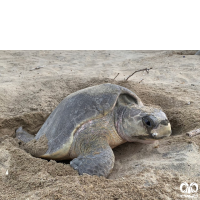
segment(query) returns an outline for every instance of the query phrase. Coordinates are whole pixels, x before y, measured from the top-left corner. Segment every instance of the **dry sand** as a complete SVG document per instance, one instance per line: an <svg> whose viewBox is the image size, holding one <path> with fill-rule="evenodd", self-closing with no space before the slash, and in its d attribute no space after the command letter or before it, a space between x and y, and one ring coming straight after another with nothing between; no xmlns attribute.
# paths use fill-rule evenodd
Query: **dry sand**
<svg viewBox="0 0 200 200"><path fill-rule="evenodd" d="M165 199L180 199L180 183L185 182L189 183L194 182L200 185L200 134L190 139L185 133L200 126L200 56L193 55L196 51L0 51L0 182L0 199L35 199ZM86 175L80 176L69 165L68 161L58 163L54 161L49 161L33 157L28 153L19 147L19 142L13 138L15 129L22 125L28 131L35 135L47 117L63 98L71 93L86 87L106 82L115 83L126 87L135 92L145 104L152 104L161 106L166 113L172 125L173 135L154 144L148 145L136 143L126 143L114 149L116 160L114 169L108 179L100 177ZM153 67L149 72L138 72L125 83L125 78L136 70ZM118 73L117 79L113 80Z"/></svg>

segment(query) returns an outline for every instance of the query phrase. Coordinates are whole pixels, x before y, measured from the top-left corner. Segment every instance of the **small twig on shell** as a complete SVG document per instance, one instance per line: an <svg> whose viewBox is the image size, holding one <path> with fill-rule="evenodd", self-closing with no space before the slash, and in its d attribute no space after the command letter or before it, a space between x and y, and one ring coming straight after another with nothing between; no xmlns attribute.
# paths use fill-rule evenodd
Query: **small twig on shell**
<svg viewBox="0 0 200 200"><path fill-rule="evenodd" d="M30 71L37 70L44 67L40 66L35 68L34 68L28 71Z"/></svg>
<svg viewBox="0 0 200 200"><path fill-rule="evenodd" d="M147 69L149 68L145 68L145 69L138 70L134 72L125 79L126 82L131 76L132 76L136 73L142 71L146 71L148 74L150 69L151 71L152 68Z"/></svg>
<svg viewBox="0 0 200 200"><path fill-rule="evenodd" d="M145 79L142 79L138 82L140 83Z"/></svg>
<svg viewBox="0 0 200 200"><path fill-rule="evenodd" d="M116 79L119 74L119 73L115 76L114 81Z"/></svg>
<svg viewBox="0 0 200 200"><path fill-rule="evenodd" d="M190 137L196 136L196 135L200 134L200 129L196 129L194 130L193 130L189 132L186 133L186 135L188 135Z"/></svg>

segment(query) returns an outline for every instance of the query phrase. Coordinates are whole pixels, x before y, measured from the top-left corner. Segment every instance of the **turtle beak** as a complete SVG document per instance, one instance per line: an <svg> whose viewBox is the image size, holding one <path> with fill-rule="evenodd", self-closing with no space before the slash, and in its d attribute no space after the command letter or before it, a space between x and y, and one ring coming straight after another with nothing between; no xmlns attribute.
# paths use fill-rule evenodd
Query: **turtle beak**
<svg viewBox="0 0 200 200"><path fill-rule="evenodd" d="M160 125L156 128L151 130L151 134L153 138L157 139L161 139L161 138L170 136L172 132L171 130L171 126L169 122L167 125L159 124Z"/></svg>

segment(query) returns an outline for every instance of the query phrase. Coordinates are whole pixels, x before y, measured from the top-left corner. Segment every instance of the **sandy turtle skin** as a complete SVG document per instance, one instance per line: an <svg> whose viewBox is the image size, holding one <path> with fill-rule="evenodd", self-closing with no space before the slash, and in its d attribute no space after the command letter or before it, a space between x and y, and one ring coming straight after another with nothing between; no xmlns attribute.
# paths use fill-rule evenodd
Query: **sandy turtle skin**
<svg viewBox="0 0 200 200"><path fill-rule="evenodd" d="M156 139L160 139L171 135L171 126L164 112L157 108L144 106L141 100L136 94L124 87L108 83L86 88L71 94L62 101L49 116L35 137L28 133L20 127L16 132L16 137L25 143L29 143L34 140L38 141L45 136L48 142L48 147L44 154L34 154L34 156L47 159L62 160L73 159L70 163L71 166L81 174L86 173L92 175L103 176L107 177L111 172L114 166L114 155L112 149L117 146L126 142L134 142L151 143Z"/></svg>

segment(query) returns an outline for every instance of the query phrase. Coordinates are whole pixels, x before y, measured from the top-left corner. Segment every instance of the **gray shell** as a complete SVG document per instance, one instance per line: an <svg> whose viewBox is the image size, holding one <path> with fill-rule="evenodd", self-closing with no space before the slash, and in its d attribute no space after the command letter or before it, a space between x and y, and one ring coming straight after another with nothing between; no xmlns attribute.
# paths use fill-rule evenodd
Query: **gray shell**
<svg viewBox="0 0 200 200"><path fill-rule="evenodd" d="M37 141L41 136L46 135L48 142L48 149L46 153L50 155L54 153L63 147L67 143L71 142L69 139L76 131L81 125L93 119L100 118L104 116L111 111L112 111L115 106L118 99L124 95L125 98L121 98L121 101L129 101L129 103L133 103L137 104L141 107L143 105L141 101L137 95L131 91L123 87L116 85L107 83L105 84L99 85L80 90L67 96L55 109L50 115L45 122L37 134L35 138Z"/></svg>

